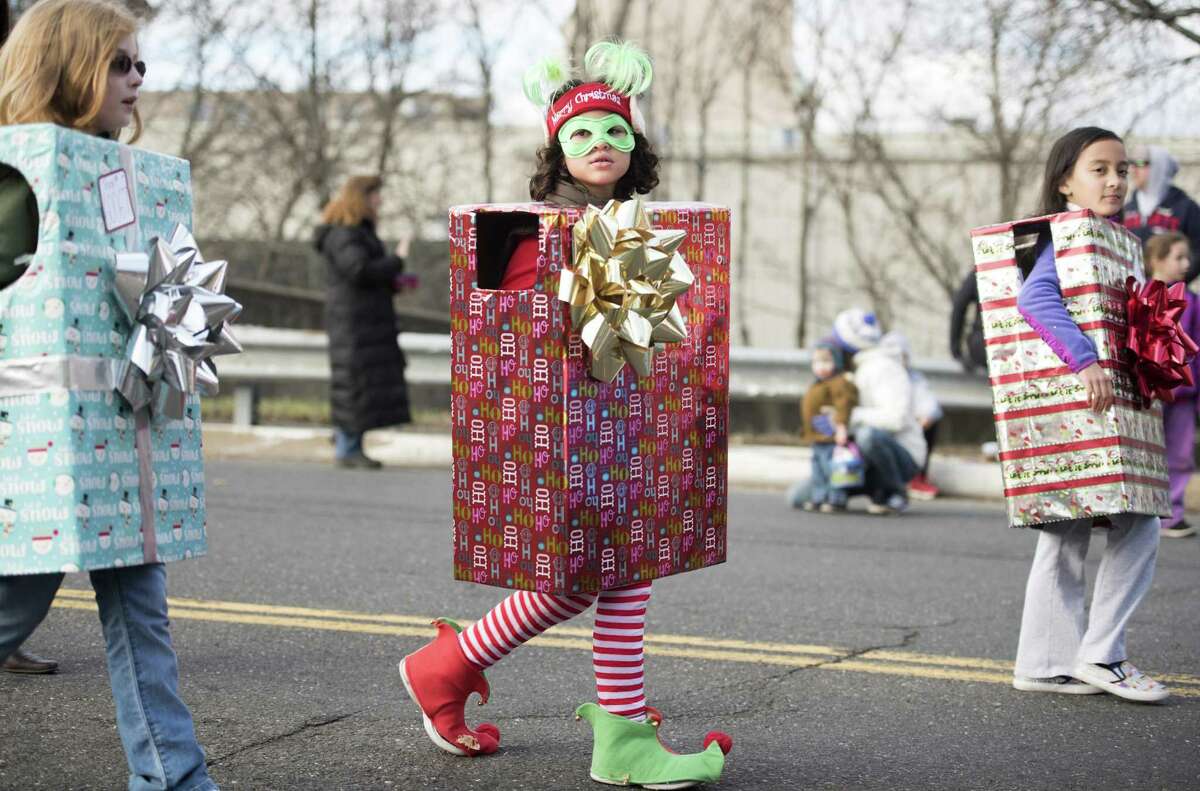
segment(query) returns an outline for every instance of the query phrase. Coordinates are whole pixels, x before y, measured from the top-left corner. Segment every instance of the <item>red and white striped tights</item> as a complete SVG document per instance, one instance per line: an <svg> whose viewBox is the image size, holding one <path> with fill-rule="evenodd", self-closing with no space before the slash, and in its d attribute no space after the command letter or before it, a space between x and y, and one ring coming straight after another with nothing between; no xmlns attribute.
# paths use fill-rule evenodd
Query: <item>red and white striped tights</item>
<svg viewBox="0 0 1200 791"><path fill-rule="evenodd" d="M480 670L485 670L506 656L515 648L552 627L585 612L595 601L597 605L593 635L593 665L599 704L610 713L641 721L646 717L643 666L643 640L646 608L650 597L651 585L647 582L593 594L578 594L561 596L521 591L511 594L479 620L458 635L459 642L466 657Z"/></svg>

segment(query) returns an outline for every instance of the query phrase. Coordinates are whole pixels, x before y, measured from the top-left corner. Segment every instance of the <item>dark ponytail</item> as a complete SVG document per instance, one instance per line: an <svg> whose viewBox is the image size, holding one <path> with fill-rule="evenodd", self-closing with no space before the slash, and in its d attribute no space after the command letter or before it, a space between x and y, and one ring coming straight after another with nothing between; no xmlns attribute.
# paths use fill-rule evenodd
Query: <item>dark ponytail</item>
<svg viewBox="0 0 1200 791"><path fill-rule="evenodd" d="M1040 195L1038 215L1046 215L1060 213L1067 210L1067 202L1065 196L1058 190L1072 173L1080 155L1087 147L1096 142L1107 140L1124 141L1113 132L1099 127L1081 127L1072 130L1061 137L1054 143L1047 159Z"/></svg>

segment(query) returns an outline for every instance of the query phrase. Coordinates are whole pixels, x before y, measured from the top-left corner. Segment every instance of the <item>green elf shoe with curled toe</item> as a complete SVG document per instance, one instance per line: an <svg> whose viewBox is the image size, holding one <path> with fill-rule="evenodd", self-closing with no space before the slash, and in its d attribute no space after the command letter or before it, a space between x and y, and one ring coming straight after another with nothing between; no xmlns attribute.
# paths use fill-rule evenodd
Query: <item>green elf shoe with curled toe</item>
<svg viewBox="0 0 1200 791"><path fill-rule="evenodd" d="M724 734L713 732L706 737L704 751L692 754L677 754L665 747L659 739L657 723L661 721L656 712L651 712L651 720L638 722L608 712L594 703L585 703L576 709L576 718L586 719L593 728L593 752L590 775L596 782L622 786L640 786L647 789L681 789L718 781L722 772L726 754L731 746L731 739Z"/></svg>

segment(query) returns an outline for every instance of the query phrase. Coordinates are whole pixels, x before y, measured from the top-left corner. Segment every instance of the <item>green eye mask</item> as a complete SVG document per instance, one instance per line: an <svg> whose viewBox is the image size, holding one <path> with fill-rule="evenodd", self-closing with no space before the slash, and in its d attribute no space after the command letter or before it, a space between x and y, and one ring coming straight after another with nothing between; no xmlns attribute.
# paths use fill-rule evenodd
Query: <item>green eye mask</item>
<svg viewBox="0 0 1200 791"><path fill-rule="evenodd" d="M612 113L600 118L574 117L563 124L558 133L557 138L567 158L579 158L587 155L601 142L608 144L611 148L626 153L632 151L635 146L634 132L628 122L618 114Z"/></svg>

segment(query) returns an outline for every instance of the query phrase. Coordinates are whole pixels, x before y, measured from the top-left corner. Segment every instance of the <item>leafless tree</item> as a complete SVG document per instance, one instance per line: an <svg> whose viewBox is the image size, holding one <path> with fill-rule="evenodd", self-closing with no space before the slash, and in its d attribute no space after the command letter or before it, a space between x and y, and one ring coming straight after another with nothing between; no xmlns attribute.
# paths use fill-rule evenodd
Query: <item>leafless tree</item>
<svg viewBox="0 0 1200 791"><path fill-rule="evenodd" d="M651 91L652 103L648 103L646 120L654 132L654 143L662 159L658 195L673 196L671 160L679 158L680 121L682 109L682 87L685 83L686 69L684 60L686 44L682 36L671 36L662 41L662 48L655 53L656 72L654 85ZM666 20L665 27L675 30L679 29L677 20ZM647 13L646 26L650 25L653 18ZM661 68L658 64L666 64L666 68Z"/></svg>
<svg viewBox="0 0 1200 791"><path fill-rule="evenodd" d="M965 136L972 161L988 163L994 170L996 189L992 217L1009 218L1019 215L1022 195L1035 180L1040 156L1053 132L1065 121L1104 100L1094 66L1106 55L1105 42L1111 31L1103 25L1073 12L1068 4L1054 0L1015 2L991 0L945 19L935 42L920 41L912 21L922 19L913 1L904 1L882 49L850 63L844 71L855 94L855 111L847 128L850 158L862 167L858 182L885 210L911 262L949 297L959 281L967 254L961 234L948 235L945 229L970 227L962 206L939 197L939 190L920 180L889 141L888 125L880 118L879 107L891 73L903 66L906 56L930 47L942 52L961 53L959 65L962 80L978 80L987 86L982 111L972 115L971 108L937 109L929 120L933 129Z"/></svg>
<svg viewBox="0 0 1200 791"><path fill-rule="evenodd" d="M1141 0L1093 0L1092 4L1115 11L1125 19L1151 23L1160 25L1191 42L1200 45L1200 6L1188 1L1180 2Z"/></svg>
<svg viewBox="0 0 1200 791"><path fill-rule="evenodd" d="M245 46L247 38L256 31L229 25L229 20L239 4L238 0L173 0L160 7L160 12L191 21L185 38L188 61L191 65L173 89L174 97L185 103L182 113L184 120L177 144L177 155L192 162L193 172L201 170L208 164L213 149L228 142L230 123L237 112L237 101L225 91L213 87L214 78L230 66L229 57L222 52L234 52Z"/></svg>
<svg viewBox="0 0 1200 791"><path fill-rule="evenodd" d="M995 164L998 176L998 217L1014 217L1018 212L1022 188L1036 177L1038 155L1063 117L1054 110L1084 82L1078 78L1096 64L1103 40L1110 32L1106 25L1082 24L1074 8L1056 0L1022 4L995 0L988 0L982 6L984 39L981 49L986 52L986 113L981 117L963 116L941 111L943 122L968 134L978 159Z"/></svg>
<svg viewBox="0 0 1200 791"><path fill-rule="evenodd" d="M625 36L634 0L621 0L617 2L590 0L577 0L569 21L568 50L575 63L581 63L588 48L599 39L620 39ZM652 4L645 2L644 7L647 11Z"/></svg>
<svg viewBox="0 0 1200 791"><path fill-rule="evenodd" d="M304 0L298 36L279 31L277 56L264 63L255 59L249 50L239 56L240 72L253 88L246 108L253 116L259 132L256 136L260 168L277 163L279 179L273 184L268 204L262 208L269 238L284 238L295 209L308 198L322 205L331 195L343 150L331 128L334 114L345 113L344 97L336 97L332 86L340 82L335 72L341 62L340 56L351 51L349 44L342 43L338 51L326 49L324 34L330 8L325 0ZM265 8L249 25L267 30L274 10ZM302 76L303 83L288 83L296 76Z"/></svg>
<svg viewBox="0 0 1200 791"><path fill-rule="evenodd" d="M466 5L467 18L466 25L469 32L470 50L478 70L480 93L483 100L479 131L482 156L482 177L486 202L491 202L494 196L492 111L494 107L493 72L496 55L497 40L488 37L480 0L467 0Z"/></svg>
<svg viewBox="0 0 1200 791"><path fill-rule="evenodd" d="M123 5L140 18L145 19L151 18L157 11L156 5L146 0L119 0ZM10 4L13 20L34 4L38 0L11 0Z"/></svg>
<svg viewBox="0 0 1200 791"><path fill-rule="evenodd" d="M741 17L741 8L719 0L710 0L701 10L693 6L688 10L698 21L693 40L687 49L689 67L685 73L689 76L688 84L695 100L695 120L697 131L694 156L695 172L693 198L701 201L706 193L709 162L709 141L713 106L734 62L734 53L732 47L718 46L718 40L725 38L735 17Z"/></svg>
<svg viewBox="0 0 1200 791"><path fill-rule="evenodd" d="M796 230L796 260L797 312L795 338L798 347L806 346L811 300L811 237L815 217L823 194L819 184L821 169L819 163L822 152L817 143L817 126L830 76L826 71L827 40L830 23L830 8L824 3L813 3L804 8L795 8L800 39L792 41L793 31L780 26L768 27L760 46L768 48L786 47L790 55L785 59L767 59L764 64L789 103L800 150L791 163L797 175L799 197ZM770 0L768 12L778 14L778 7L790 0Z"/></svg>
<svg viewBox="0 0 1200 791"><path fill-rule="evenodd" d="M769 58L760 57L762 38L766 30L779 20L776 4L771 2L759 2L748 6L741 20L742 26L737 33L734 58L740 78L741 132L740 137L739 188L740 197L736 230L737 248L733 259L734 269L732 275L735 283L747 284L750 259L749 247L752 225L752 172L756 165L753 132L755 121L755 85ZM744 286L735 290L738 333L742 345L751 345L751 339L747 296L750 290Z"/></svg>
<svg viewBox="0 0 1200 791"><path fill-rule="evenodd" d="M483 108L479 118L479 135L482 159L481 172L487 202L494 199L494 134L492 114L495 106L495 86L494 71L496 62L516 26L522 23L523 14L539 9L537 3L514 10L511 5L494 0L467 0L463 9L462 26L467 38L466 46L475 68L475 78Z"/></svg>
<svg viewBox="0 0 1200 791"><path fill-rule="evenodd" d="M409 90L407 79L416 54L416 42L429 28L435 16L435 3L431 0L393 0L385 3L375 13L365 4L360 6L359 16L363 31L367 32L363 52L369 94L373 107L372 115L376 126L375 139L375 173L388 174L397 142L402 140L400 111L405 101L415 94ZM369 34L377 29L378 35Z"/></svg>
<svg viewBox="0 0 1200 791"><path fill-rule="evenodd" d="M304 0L303 15L282 27L268 6L250 7L231 0L177 0L166 7L189 32L189 59L195 64L169 100L184 103L178 149L199 174L211 168L223 174L214 190L230 211L251 212L266 238L283 238L297 232L307 233L308 222L297 223L298 212L309 213L326 202L348 169L384 174L392 170L397 141L403 141L404 103L414 95L406 83L417 39L433 23L433 0L359 0L352 6L334 6L327 0ZM329 36L336 23L333 14L352 15L358 22L347 35ZM255 43L268 41L270 58ZM256 182L249 191L238 177Z"/></svg>

